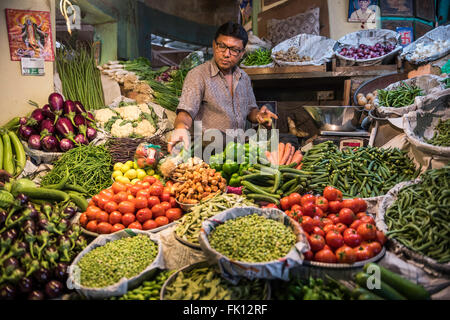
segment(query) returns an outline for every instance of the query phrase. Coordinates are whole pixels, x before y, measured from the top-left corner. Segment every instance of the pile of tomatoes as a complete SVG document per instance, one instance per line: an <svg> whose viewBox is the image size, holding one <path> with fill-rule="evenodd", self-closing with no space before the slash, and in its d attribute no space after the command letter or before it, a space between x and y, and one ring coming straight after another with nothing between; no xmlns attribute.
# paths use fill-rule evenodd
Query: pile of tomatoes
<svg viewBox="0 0 450 320"><path fill-rule="evenodd" d="M133 229L148 230L163 226L182 217L182 211L178 206L174 197L174 192L172 182L168 181L165 186L161 181L152 176L145 176L142 181L139 181L134 184L125 184L118 182L114 182L110 188L103 190L92 198L86 211L82 213L79 220L81 225L89 231L101 234L109 234L127 228Z"/></svg>
<svg viewBox="0 0 450 320"><path fill-rule="evenodd" d="M287 215L299 222L307 236L311 250L305 253L305 259L315 261L329 263L344 263L351 264L355 262L369 259L377 255L386 241L385 235L376 228L374 218L366 213L367 207L366 201L361 198L343 199L341 191L328 185L324 190L322 196L315 196L311 194L301 195L297 193L293 193L286 197L280 199L280 205Z"/></svg>

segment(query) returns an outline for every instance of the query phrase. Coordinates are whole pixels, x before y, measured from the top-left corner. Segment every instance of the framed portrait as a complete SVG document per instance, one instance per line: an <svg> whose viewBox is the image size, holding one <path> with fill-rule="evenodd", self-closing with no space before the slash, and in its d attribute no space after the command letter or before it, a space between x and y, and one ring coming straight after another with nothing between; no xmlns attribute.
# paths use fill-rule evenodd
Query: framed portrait
<svg viewBox="0 0 450 320"><path fill-rule="evenodd" d="M376 18L377 0L349 0L348 22L355 22L362 23L360 22L374 23Z"/></svg>
<svg viewBox="0 0 450 320"><path fill-rule="evenodd" d="M413 4L413 0L380 0L381 17L382 16L392 16L409 17L413 17L414 13Z"/></svg>
<svg viewBox="0 0 450 320"><path fill-rule="evenodd" d="M416 17L429 21L434 21L435 19L435 1L433 0L415 0L415 3Z"/></svg>
<svg viewBox="0 0 450 320"><path fill-rule="evenodd" d="M38 58L43 59L46 61L54 61L54 56L50 12L44 11L20 10L12 9L5 9L7 30L8 30L8 36L11 61L19 61L23 58Z"/></svg>

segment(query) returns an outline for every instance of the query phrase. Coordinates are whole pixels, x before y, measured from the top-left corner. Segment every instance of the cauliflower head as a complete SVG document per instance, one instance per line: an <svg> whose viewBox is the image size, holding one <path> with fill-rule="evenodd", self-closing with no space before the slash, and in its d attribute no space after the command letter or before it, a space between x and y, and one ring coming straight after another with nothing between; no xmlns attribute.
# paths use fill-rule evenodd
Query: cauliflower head
<svg viewBox="0 0 450 320"><path fill-rule="evenodd" d="M122 126L119 125L125 120L118 119L115 122L112 126L111 131L112 136L120 138L127 137L129 137L133 132L133 127L131 123L128 123Z"/></svg>
<svg viewBox="0 0 450 320"><path fill-rule="evenodd" d="M103 108L105 109L100 109L95 112L95 120L103 125L104 123L108 122L108 120L117 115L109 108Z"/></svg>
<svg viewBox="0 0 450 320"><path fill-rule="evenodd" d="M131 106L126 106L118 108L117 111L120 115L122 119L127 120L134 121L138 120L142 112L137 105L129 105Z"/></svg>
<svg viewBox="0 0 450 320"><path fill-rule="evenodd" d="M144 119L135 127L133 133L137 135L140 135L145 137L149 137L153 135L156 131L156 129L148 120Z"/></svg>

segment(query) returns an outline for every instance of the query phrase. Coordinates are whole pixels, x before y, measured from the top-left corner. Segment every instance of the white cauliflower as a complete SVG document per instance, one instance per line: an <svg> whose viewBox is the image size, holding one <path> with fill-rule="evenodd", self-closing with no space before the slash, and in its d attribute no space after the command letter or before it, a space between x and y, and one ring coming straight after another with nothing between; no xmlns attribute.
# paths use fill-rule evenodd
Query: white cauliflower
<svg viewBox="0 0 450 320"><path fill-rule="evenodd" d="M101 123L102 127L104 123L108 122L108 120L117 115L109 108L105 108L103 109L97 110L95 113L95 120L100 123Z"/></svg>
<svg viewBox="0 0 450 320"><path fill-rule="evenodd" d="M155 127L151 124L148 120L144 119L135 127L133 131L135 135L140 135L145 137L149 137L153 135L156 131Z"/></svg>
<svg viewBox="0 0 450 320"><path fill-rule="evenodd" d="M138 120L142 112L136 105L131 105L127 106L121 107L116 110L120 115L122 119L127 120L134 121Z"/></svg>
<svg viewBox="0 0 450 320"><path fill-rule="evenodd" d="M131 123L126 123L125 125L121 126L120 125L124 120L119 119L115 121L116 122L112 125L111 132L112 136L121 138L125 137L129 137L133 132L133 127Z"/></svg>
<svg viewBox="0 0 450 320"><path fill-rule="evenodd" d="M151 113L151 111L146 103L141 103L143 104L139 104L138 106L141 111L141 112L146 113L152 114Z"/></svg>

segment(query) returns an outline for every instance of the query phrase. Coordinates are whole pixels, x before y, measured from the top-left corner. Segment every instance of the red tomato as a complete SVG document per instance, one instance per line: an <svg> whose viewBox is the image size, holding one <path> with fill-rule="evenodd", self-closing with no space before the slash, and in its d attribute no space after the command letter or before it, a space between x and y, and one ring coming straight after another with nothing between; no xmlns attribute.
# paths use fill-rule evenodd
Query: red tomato
<svg viewBox="0 0 450 320"><path fill-rule="evenodd" d="M169 223L169 219L165 216L159 216L157 217L156 217L155 221L158 226L168 225L167 224Z"/></svg>
<svg viewBox="0 0 450 320"><path fill-rule="evenodd" d="M172 188L170 187L165 186L164 188L163 186L163 194L165 193L169 194L169 195L173 193L172 190Z"/></svg>
<svg viewBox="0 0 450 320"><path fill-rule="evenodd" d="M280 199L280 205L282 210L284 211L289 209L290 208L289 197L284 197Z"/></svg>
<svg viewBox="0 0 450 320"><path fill-rule="evenodd" d="M127 200L128 196L127 192L125 191L120 191L120 192L114 195L113 198L113 199L117 204L123 201Z"/></svg>
<svg viewBox="0 0 450 320"><path fill-rule="evenodd" d="M343 246L337 249L336 252L336 257L338 262L342 263L346 263L351 264L355 262L356 262L356 254L354 249L346 245L343 245Z"/></svg>
<svg viewBox="0 0 450 320"><path fill-rule="evenodd" d="M148 230L153 229L158 227L157 223L153 220L151 219L146 221L142 224L143 230Z"/></svg>
<svg viewBox="0 0 450 320"><path fill-rule="evenodd" d="M329 201L328 206L328 211L332 213L337 213L341 210L342 206L341 202L339 201Z"/></svg>
<svg viewBox="0 0 450 320"><path fill-rule="evenodd" d="M95 220L96 219L98 223L102 222L108 222L109 220L109 216L107 212L103 211L98 211L100 212L97 212Z"/></svg>
<svg viewBox="0 0 450 320"><path fill-rule="evenodd" d="M112 184L112 188L115 194L120 193L118 192L124 191L126 192L127 191L127 187L123 184L119 182L115 182Z"/></svg>
<svg viewBox="0 0 450 320"><path fill-rule="evenodd" d="M148 198L150 195L150 193L148 189L143 189L139 190L136 194L136 198L139 197L143 197Z"/></svg>
<svg viewBox="0 0 450 320"><path fill-rule="evenodd" d="M377 230L377 241L383 246L386 242L387 241L386 237L382 231Z"/></svg>
<svg viewBox="0 0 450 320"><path fill-rule="evenodd" d="M92 199L88 202L88 206L96 206L96 202L91 198Z"/></svg>
<svg viewBox="0 0 450 320"><path fill-rule="evenodd" d="M375 221L373 217L371 215L367 215L365 216L360 219L363 223L367 223L375 225Z"/></svg>
<svg viewBox="0 0 450 320"><path fill-rule="evenodd" d="M109 223L114 226L116 224L120 223L122 220L122 214L118 211L114 211L110 213L109 218Z"/></svg>
<svg viewBox="0 0 450 320"><path fill-rule="evenodd" d="M321 196L319 196L316 198L315 205L318 207L324 212L327 212L328 208L328 201L325 197Z"/></svg>
<svg viewBox="0 0 450 320"><path fill-rule="evenodd" d="M366 246L370 249L374 256L381 252L382 248L381 244L377 241L366 241L368 242L363 242L362 241L361 246Z"/></svg>
<svg viewBox="0 0 450 320"><path fill-rule="evenodd" d="M114 192L112 188L111 189L107 189L103 190L99 193L100 196L105 198L110 199L114 196Z"/></svg>
<svg viewBox="0 0 450 320"><path fill-rule="evenodd" d="M135 202L135 197L133 195L129 194L127 197L127 201L129 201L134 204Z"/></svg>
<svg viewBox="0 0 450 320"><path fill-rule="evenodd" d="M165 184L165 187L170 187L170 189L173 185L174 184L173 181L169 181L171 180L167 181Z"/></svg>
<svg viewBox="0 0 450 320"><path fill-rule="evenodd" d="M146 197L142 197L136 197L135 202L135 208L138 209L147 208L148 204L148 201Z"/></svg>
<svg viewBox="0 0 450 320"><path fill-rule="evenodd" d="M113 200L109 201L109 202L105 204L104 209L106 212L110 213L117 210L118 208L118 204L114 201Z"/></svg>
<svg viewBox="0 0 450 320"><path fill-rule="evenodd" d="M339 212L339 221L344 224L349 226L350 225L352 224L355 219L355 215L353 211L351 209L347 208L342 208Z"/></svg>
<svg viewBox="0 0 450 320"><path fill-rule="evenodd" d="M344 231L344 240L345 244L353 248L354 248L360 245L362 241L362 239L355 229L349 228Z"/></svg>
<svg viewBox="0 0 450 320"><path fill-rule="evenodd" d="M88 221L88 218L86 212L85 212L81 214L79 220L79 221L81 225L81 226L85 227Z"/></svg>
<svg viewBox="0 0 450 320"><path fill-rule="evenodd" d="M365 212L358 212L356 215L357 219L361 219L363 217L367 215L367 213Z"/></svg>
<svg viewBox="0 0 450 320"><path fill-rule="evenodd" d="M315 252L322 250L325 245L325 240L323 237L323 236L316 234L312 234L308 239L310 246L312 251Z"/></svg>
<svg viewBox="0 0 450 320"><path fill-rule="evenodd" d="M321 218L321 220L324 226L328 224L334 224L332 220L327 217L323 217L325 218Z"/></svg>
<svg viewBox="0 0 450 320"><path fill-rule="evenodd" d="M303 215L307 216L314 217L316 209L316 206L311 202L309 202L302 205L302 209Z"/></svg>
<svg viewBox="0 0 450 320"><path fill-rule="evenodd" d="M330 224L326 224L323 228L323 229L325 233L326 234L331 231L333 230L338 231L337 226L331 223Z"/></svg>
<svg viewBox="0 0 450 320"><path fill-rule="evenodd" d="M160 204L160 199L156 196L150 196L148 199L148 207L151 208L155 205L158 204Z"/></svg>
<svg viewBox="0 0 450 320"><path fill-rule="evenodd" d="M112 225L110 223L106 222L100 222L97 226L97 233L104 234L109 234L111 231Z"/></svg>
<svg viewBox="0 0 450 320"><path fill-rule="evenodd" d="M314 195L310 194L306 194L301 197L301 201L300 203L304 208L307 203L311 203L314 204L316 200L316 197Z"/></svg>
<svg viewBox="0 0 450 320"><path fill-rule="evenodd" d="M368 223L363 223L357 228L357 232L361 237L363 241L372 240L376 240L377 236L376 232L377 230L375 226L375 225Z"/></svg>
<svg viewBox="0 0 450 320"><path fill-rule="evenodd" d="M136 222L133 222L130 224L128 226L129 229L137 229L142 230L142 226L141 223L137 222L139 221L134 221Z"/></svg>
<svg viewBox="0 0 450 320"><path fill-rule="evenodd" d="M94 195L91 200L92 201L93 201L96 206L98 205L98 201L100 197L98 194L96 195Z"/></svg>
<svg viewBox="0 0 450 320"><path fill-rule="evenodd" d="M329 249L324 248L324 249L321 250L315 253L314 260L319 262L330 263L336 263L337 261L335 254Z"/></svg>
<svg viewBox="0 0 450 320"><path fill-rule="evenodd" d="M302 208L299 204L295 204L290 208L293 212L297 211L302 212Z"/></svg>
<svg viewBox="0 0 450 320"><path fill-rule="evenodd" d="M342 208L347 208L351 210L355 213L359 212L358 209L359 209L359 205L357 200L353 199L346 199L342 200Z"/></svg>
<svg viewBox="0 0 450 320"><path fill-rule="evenodd" d="M323 228L324 226L324 224L321 217L320 219L318 216L314 216L313 219L313 223L315 227Z"/></svg>
<svg viewBox="0 0 450 320"><path fill-rule="evenodd" d="M130 188L129 189L129 190L132 196L133 195L135 198L137 194L137 192L141 190L141 186L140 188L139 186L135 184L136 185L134 185Z"/></svg>
<svg viewBox="0 0 450 320"><path fill-rule="evenodd" d="M138 210L136 214L136 218L138 222L143 223L148 220L152 218L152 211L148 208L143 208L139 210Z"/></svg>
<svg viewBox="0 0 450 320"><path fill-rule="evenodd" d="M277 205L273 203L270 203L262 207L265 208L271 208L278 209L278 206Z"/></svg>
<svg viewBox="0 0 450 320"><path fill-rule="evenodd" d="M142 181L144 182L148 182L151 185L155 183L157 179L155 177L151 176L145 176Z"/></svg>
<svg viewBox="0 0 450 320"><path fill-rule="evenodd" d="M336 230L330 230L326 235L326 242L332 249L336 249L340 247L344 244L344 241L342 235Z"/></svg>
<svg viewBox="0 0 450 320"><path fill-rule="evenodd" d="M357 229L359 226L359 225L363 223L360 219L358 219L354 221L350 226L350 228L357 230Z"/></svg>
<svg viewBox="0 0 450 320"><path fill-rule="evenodd" d="M130 213L125 213L122 217L122 224L126 227L128 227L128 225L135 221L136 218L134 214Z"/></svg>
<svg viewBox="0 0 450 320"><path fill-rule="evenodd" d="M133 202L126 200L128 201L121 201L123 202L119 203L118 210L119 211L123 214L130 213L134 213L135 211L135 205Z"/></svg>
<svg viewBox="0 0 450 320"><path fill-rule="evenodd" d="M165 215L165 211L163 206L160 204L155 204L151 209L152 213L154 218ZM155 220L156 222L156 219Z"/></svg>
<svg viewBox="0 0 450 320"><path fill-rule="evenodd" d="M95 220L98 212L102 210L96 206L89 206L86 211L86 215L89 221L91 220Z"/></svg>
<svg viewBox="0 0 450 320"><path fill-rule="evenodd" d="M325 232L320 227L316 226L313 229L313 234L315 234L319 235L323 237L325 237Z"/></svg>
<svg viewBox="0 0 450 320"><path fill-rule="evenodd" d="M325 217L326 215L322 209L320 207L316 206L315 207L313 215L315 218L316 216L320 218Z"/></svg>
<svg viewBox="0 0 450 320"><path fill-rule="evenodd" d="M355 248L356 255L356 259L357 261L361 261L369 259L373 256L373 254L368 246L363 246L361 245Z"/></svg>
<svg viewBox="0 0 450 320"><path fill-rule="evenodd" d="M117 223L113 225L111 229L111 233L112 233L125 229L125 226L120 223Z"/></svg>
<svg viewBox="0 0 450 320"><path fill-rule="evenodd" d="M163 208L165 212L169 209L171 208L170 203L166 201L161 202L160 204Z"/></svg>
<svg viewBox="0 0 450 320"><path fill-rule="evenodd" d="M337 197L336 201L342 201L343 197L343 196L342 192L338 189L337 190Z"/></svg>
<svg viewBox="0 0 450 320"><path fill-rule="evenodd" d="M159 197L162 202L170 202L170 197L171 197L170 193L166 193L164 192L159 196L161 197Z"/></svg>
<svg viewBox="0 0 450 320"><path fill-rule="evenodd" d="M180 219L182 215L182 210L179 208L171 208L167 210L165 214L167 218L168 218L170 222Z"/></svg>
<svg viewBox="0 0 450 320"><path fill-rule="evenodd" d="M331 219L334 224L336 224L340 222L338 214L330 214L326 217L330 219Z"/></svg>
<svg viewBox="0 0 450 320"><path fill-rule="evenodd" d="M87 230L95 233L97 232L97 228L98 222L96 220L92 220L87 223L86 228Z"/></svg>
<svg viewBox="0 0 450 320"><path fill-rule="evenodd" d="M323 195L328 201L336 201L338 198L338 194L337 189L331 186L328 186L324 188Z"/></svg>
<svg viewBox="0 0 450 320"><path fill-rule="evenodd" d="M151 186L150 187L150 194L153 196L160 196L163 192L163 186L155 183Z"/></svg>
<svg viewBox="0 0 450 320"><path fill-rule="evenodd" d="M292 193L288 196L289 202L289 206L291 207L296 204L298 205L302 204L301 203L302 196L298 193L294 193L296 192Z"/></svg>
<svg viewBox="0 0 450 320"><path fill-rule="evenodd" d="M99 208L104 209L105 205L109 202L112 197L110 198L105 197L100 195L99 199L98 200L98 206Z"/></svg>
<svg viewBox="0 0 450 320"><path fill-rule="evenodd" d="M309 260L309 261L313 260L314 256L314 253L310 250L307 251L303 253L304 257L305 260Z"/></svg>
<svg viewBox="0 0 450 320"><path fill-rule="evenodd" d="M311 217L307 216L302 216L304 217L299 218L299 222L301 225L304 231L310 233L313 231L314 225L313 220Z"/></svg>
<svg viewBox="0 0 450 320"><path fill-rule="evenodd" d="M175 197L172 197L171 195L169 203L171 204L171 208L175 208L179 206L178 205L176 201Z"/></svg>
<svg viewBox="0 0 450 320"><path fill-rule="evenodd" d="M360 198L355 198L356 203L357 201L358 207L358 212L365 212L367 209L367 203L364 199Z"/></svg>
<svg viewBox="0 0 450 320"><path fill-rule="evenodd" d="M343 234L343 233L347 228L347 226L346 225L342 223L338 223L337 225L336 223L336 228L339 233L342 234Z"/></svg>

